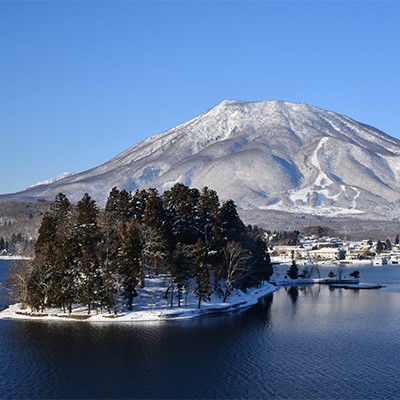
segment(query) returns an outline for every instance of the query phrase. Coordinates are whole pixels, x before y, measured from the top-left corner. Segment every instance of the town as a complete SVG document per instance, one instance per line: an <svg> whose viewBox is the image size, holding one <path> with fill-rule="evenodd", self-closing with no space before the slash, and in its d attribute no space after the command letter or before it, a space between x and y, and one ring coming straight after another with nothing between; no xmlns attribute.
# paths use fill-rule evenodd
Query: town
<svg viewBox="0 0 400 400"><path fill-rule="evenodd" d="M358 241L343 240L337 237L310 235L299 233L298 238L298 244L294 245L276 245L270 246L269 254L273 264L288 264L295 260L297 265L310 265L314 264L321 265L373 265L380 266L388 264L399 264L400 260L400 249L399 238L397 235L393 245L388 238L384 243L381 240L373 241L369 239ZM267 239L270 243L274 235L267 235Z"/></svg>

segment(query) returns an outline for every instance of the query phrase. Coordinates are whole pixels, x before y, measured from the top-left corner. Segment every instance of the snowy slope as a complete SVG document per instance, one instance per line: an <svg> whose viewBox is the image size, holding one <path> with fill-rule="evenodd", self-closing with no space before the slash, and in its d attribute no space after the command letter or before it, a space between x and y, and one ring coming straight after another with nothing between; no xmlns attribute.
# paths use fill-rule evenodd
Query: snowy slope
<svg viewBox="0 0 400 400"><path fill-rule="evenodd" d="M348 117L303 104L276 101L254 102L225 101L193 119L166 132L153 136L121 153L111 160L96 168L64 178L53 183L31 188L17 194L0 196L0 201L45 198L52 200L60 191L76 202L86 191L100 202L104 202L111 188L115 186L129 190L146 187L155 187L162 191L178 181L199 188L206 186L216 190L222 200L232 198L242 209L277 209L291 212L320 214L329 216L352 214L369 218L383 213L389 218L394 218L400 203L400 141L389 136L374 128L358 122Z"/></svg>
<svg viewBox="0 0 400 400"><path fill-rule="evenodd" d="M48 185L53 183L57 181L73 175L73 173L69 172L64 172L60 174L53 178L48 179L43 181L38 182L30 186L31 188L34 187L44 185Z"/></svg>

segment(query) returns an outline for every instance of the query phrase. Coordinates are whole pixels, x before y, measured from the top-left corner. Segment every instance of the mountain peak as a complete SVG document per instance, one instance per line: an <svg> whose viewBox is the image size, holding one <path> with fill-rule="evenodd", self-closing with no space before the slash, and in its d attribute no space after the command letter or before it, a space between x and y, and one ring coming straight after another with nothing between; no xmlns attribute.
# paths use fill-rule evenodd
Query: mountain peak
<svg viewBox="0 0 400 400"><path fill-rule="evenodd" d="M152 187L162 191L179 182L198 188L205 186L216 190L222 200L234 199L239 208L253 210L278 210L303 214L334 215L374 215L397 216L397 208L400 203L400 141L389 136L374 128L358 122L346 116L305 104L276 100L252 102L232 100L224 100L216 106L196 117L170 130L151 137L128 149L111 160L98 167L49 184L34 187L18 194L0 197L0 201L21 200L44 198L52 200L59 192L63 192L73 201L79 200L86 191L99 202L105 201L112 187L129 190Z"/></svg>

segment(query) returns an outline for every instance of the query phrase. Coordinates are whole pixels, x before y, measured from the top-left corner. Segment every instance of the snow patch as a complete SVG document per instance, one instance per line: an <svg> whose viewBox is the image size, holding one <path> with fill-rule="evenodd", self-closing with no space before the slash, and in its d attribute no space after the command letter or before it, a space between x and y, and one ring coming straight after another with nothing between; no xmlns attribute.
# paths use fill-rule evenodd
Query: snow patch
<svg viewBox="0 0 400 400"><path fill-rule="evenodd" d="M281 211L298 214L306 214L324 216L340 216L347 215L364 214L364 211L355 209L345 208L340 207L336 206L326 206L324 205L315 207L301 204L297 202L291 206L284 206L282 200L281 202L266 206L260 206L259 209L262 210L272 210Z"/></svg>
<svg viewBox="0 0 400 400"><path fill-rule="evenodd" d="M105 312L97 314L93 312L88 316L86 307L81 307L73 310L71 316L62 312L60 309L47 309L42 313L31 313L29 309L21 310L21 304L14 304L0 312L0 319L30 319L50 321L78 321L101 322L132 322L177 320L200 317L204 315L231 312L240 309L246 308L256 304L261 298L266 296L277 290L276 287L267 282L263 282L260 287L253 288L249 288L246 293L239 290L234 290L225 303L221 298L214 294L210 301L202 303L200 308L197 307L197 300L193 294L189 294L187 300L187 305L184 297L181 302L182 306L178 307L175 299L175 307L170 307L170 300L165 300L164 297L166 286L169 282L169 276L163 275L155 278L147 279L145 288L138 291L138 296L135 300L134 305L134 311L118 313L117 315L111 314Z"/></svg>
<svg viewBox="0 0 400 400"><path fill-rule="evenodd" d="M70 172L63 172L55 177L50 179L38 182L30 186L30 188L43 185L48 185L70 176L74 175L74 173Z"/></svg>

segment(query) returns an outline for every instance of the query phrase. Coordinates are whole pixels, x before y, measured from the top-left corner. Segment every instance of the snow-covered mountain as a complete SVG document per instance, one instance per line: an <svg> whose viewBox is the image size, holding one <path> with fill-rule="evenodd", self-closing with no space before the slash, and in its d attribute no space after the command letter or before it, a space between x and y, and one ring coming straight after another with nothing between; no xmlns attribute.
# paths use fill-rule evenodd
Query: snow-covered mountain
<svg viewBox="0 0 400 400"><path fill-rule="evenodd" d="M232 198L242 210L278 210L296 213L333 216L353 214L367 219L383 215L390 219L396 217L400 202L400 141L370 126L357 122L349 117L304 104L276 101L254 102L224 101L215 107L187 122L163 133L153 136L130 148L98 167L11 195L0 196L0 201L18 201L42 198L53 200L58 192L63 192L73 201L79 200L86 191L100 203L105 201L110 190L115 186L132 191L138 188L156 187L161 192L177 182L199 188L206 186L217 191L221 200Z"/></svg>
<svg viewBox="0 0 400 400"><path fill-rule="evenodd" d="M42 181L36 183L30 186L31 188L34 187L44 185L48 185L53 183L57 181L73 175L73 173L69 172L63 172L55 177Z"/></svg>

